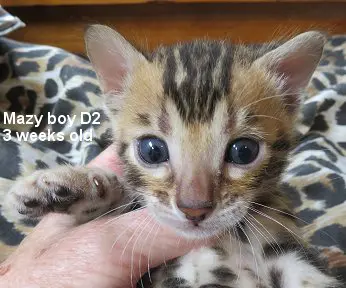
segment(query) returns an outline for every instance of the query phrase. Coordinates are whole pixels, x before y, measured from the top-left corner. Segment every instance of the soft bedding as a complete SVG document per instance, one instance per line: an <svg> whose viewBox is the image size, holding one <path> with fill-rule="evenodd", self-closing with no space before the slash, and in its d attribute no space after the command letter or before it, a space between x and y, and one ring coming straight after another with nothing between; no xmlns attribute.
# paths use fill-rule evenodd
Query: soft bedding
<svg viewBox="0 0 346 288"><path fill-rule="evenodd" d="M30 230L35 223L14 224L5 210L1 210L1 201L12 182L20 175L28 174L35 170L66 163L77 164L86 164L110 144L110 124L103 111L99 88L96 76L89 62L84 59L57 48L16 42L0 37L0 260L4 259L21 241ZM298 128L300 139L298 147L293 151L290 162L282 182L283 188L294 204L297 217L303 228L303 236L324 253L333 272L346 281L346 105L346 36L331 36L326 46L322 60L312 79L306 92L306 99ZM28 141L19 140L15 132L48 132L61 133L65 136L61 141L44 140ZM16 115L32 115L43 116L40 125L5 124L5 115L12 112ZM72 126L68 124L48 124L48 113L55 116L66 115L77 116ZM92 123L82 124L81 112L99 113L101 124ZM93 133L92 141L71 141L70 137L74 132L81 133L85 135ZM11 140L8 134L11 129Z"/></svg>

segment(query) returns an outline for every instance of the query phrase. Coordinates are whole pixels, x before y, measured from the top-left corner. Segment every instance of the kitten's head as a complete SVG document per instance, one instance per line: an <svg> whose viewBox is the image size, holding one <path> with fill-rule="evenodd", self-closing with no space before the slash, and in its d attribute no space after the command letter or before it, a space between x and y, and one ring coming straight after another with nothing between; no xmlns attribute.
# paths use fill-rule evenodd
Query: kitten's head
<svg viewBox="0 0 346 288"><path fill-rule="evenodd" d="M87 50L101 84L113 126L119 156L124 163L125 179L130 186L144 198L145 203L160 220L187 235L199 237L215 234L234 225L242 220L252 202L275 197L279 177L284 167L287 155L293 140L293 127L299 106L301 92L307 84L320 59L325 39L319 32L304 33L277 47L266 45L260 48L231 45L223 42L199 41L160 48L150 56L146 56L138 51L116 32L104 26L97 25L89 28L86 34Z"/></svg>

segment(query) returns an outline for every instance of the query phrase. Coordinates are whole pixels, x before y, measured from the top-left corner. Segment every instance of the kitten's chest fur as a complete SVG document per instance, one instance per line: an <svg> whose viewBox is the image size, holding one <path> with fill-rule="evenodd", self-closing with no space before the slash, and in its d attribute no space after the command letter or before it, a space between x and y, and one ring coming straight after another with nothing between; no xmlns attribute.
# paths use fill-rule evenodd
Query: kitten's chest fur
<svg viewBox="0 0 346 288"><path fill-rule="evenodd" d="M151 276L152 282L148 281L148 274L143 278L147 287L164 288L170 287L217 288L294 288L339 287L332 285L337 285L332 279L320 272L324 264L322 260L318 258L316 251L307 248L302 244L292 244L276 242L265 244L261 243L261 236L256 236L249 231L247 241L243 241L233 235L226 236L221 240L219 244L213 247L206 247L195 250L184 256L162 265L158 270L154 270ZM137 287L141 287L141 282L139 282ZM302 259L309 259L307 263ZM286 248L292 245L289 251Z"/></svg>

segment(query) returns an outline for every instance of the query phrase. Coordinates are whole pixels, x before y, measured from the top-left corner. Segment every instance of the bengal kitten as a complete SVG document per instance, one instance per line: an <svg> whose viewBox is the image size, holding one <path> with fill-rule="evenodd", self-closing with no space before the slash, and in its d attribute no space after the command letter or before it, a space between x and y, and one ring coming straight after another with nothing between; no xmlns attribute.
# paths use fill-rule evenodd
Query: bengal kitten
<svg viewBox="0 0 346 288"><path fill-rule="evenodd" d="M176 260L171 266L155 270L152 287L173 287L294 288L311 287L318 288L337 287L339 283L322 269L319 256L303 244L290 207L279 187L280 178L287 162L287 157L294 142L294 125L300 105L302 92L319 62L325 41L324 36L318 32L303 33L281 45L243 46L217 41L199 41L163 47L148 55L139 52L120 35L108 27L97 25L89 28L86 33L86 44L89 57L98 76L113 129L117 152L124 165L124 175L116 177L112 172L97 168L79 167L64 167L36 172L31 176L18 181L8 193L7 206L19 213L19 218L38 218L50 211L61 211L76 215L80 222L87 221L125 203L140 203L148 208L162 224L168 225L187 237L195 238L217 235L221 240L218 246L202 248Z"/></svg>

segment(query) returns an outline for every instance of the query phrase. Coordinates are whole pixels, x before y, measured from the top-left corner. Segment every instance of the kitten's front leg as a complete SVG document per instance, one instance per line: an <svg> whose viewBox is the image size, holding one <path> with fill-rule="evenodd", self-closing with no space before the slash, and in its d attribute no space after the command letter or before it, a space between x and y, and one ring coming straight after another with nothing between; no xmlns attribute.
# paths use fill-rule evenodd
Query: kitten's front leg
<svg viewBox="0 0 346 288"><path fill-rule="evenodd" d="M72 214L76 216L77 221L81 223L96 217L124 203L125 198L123 185L118 181L117 176L113 173L99 168L89 167L80 167L62 166L54 169L40 170L27 177L17 180L10 189L5 199L4 207L14 220L31 219L38 219L52 211Z"/></svg>

